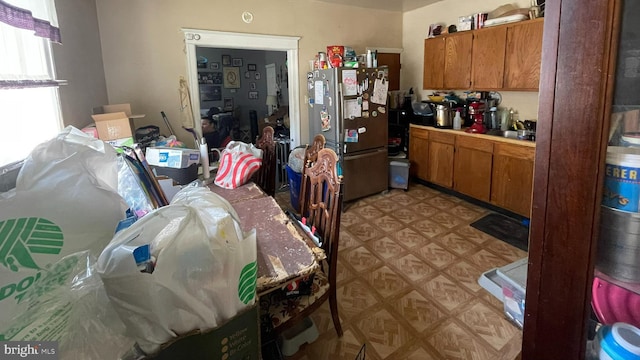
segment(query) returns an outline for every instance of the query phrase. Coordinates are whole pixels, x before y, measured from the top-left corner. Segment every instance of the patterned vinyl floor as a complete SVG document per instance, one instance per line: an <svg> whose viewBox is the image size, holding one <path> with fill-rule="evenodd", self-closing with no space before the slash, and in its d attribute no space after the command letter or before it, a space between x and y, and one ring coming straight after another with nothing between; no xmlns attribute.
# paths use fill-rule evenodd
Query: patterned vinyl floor
<svg viewBox="0 0 640 360"><path fill-rule="evenodd" d="M396 359L422 360L439 359L481 360L514 359L520 351L522 332L503 317L503 304L478 285L477 279L484 271L510 263L526 256L524 252L473 228L468 225L490 212L486 209L418 184L411 183L408 191L394 189L385 194L374 195L349 204L342 216L338 270L338 302L344 337L338 338L331 319L328 303L311 316L321 334L315 342L302 346L296 354L286 359L307 360L343 359L354 360L362 345L366 343L366 360ZM277 201L283 206L290 206L289 191L276 194Z"/></svg>

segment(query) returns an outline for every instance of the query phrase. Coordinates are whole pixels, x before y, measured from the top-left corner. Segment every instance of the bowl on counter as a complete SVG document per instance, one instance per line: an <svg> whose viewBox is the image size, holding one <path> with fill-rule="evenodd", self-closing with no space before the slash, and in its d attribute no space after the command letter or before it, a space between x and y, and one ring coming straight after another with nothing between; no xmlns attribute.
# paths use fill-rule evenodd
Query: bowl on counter
<svg viewBox="0 0 640 360"><path fill-rule="evenodd" d="M443 96L429 95L428 97L430 101L437 102L441 102L446 98Z"/></svg>

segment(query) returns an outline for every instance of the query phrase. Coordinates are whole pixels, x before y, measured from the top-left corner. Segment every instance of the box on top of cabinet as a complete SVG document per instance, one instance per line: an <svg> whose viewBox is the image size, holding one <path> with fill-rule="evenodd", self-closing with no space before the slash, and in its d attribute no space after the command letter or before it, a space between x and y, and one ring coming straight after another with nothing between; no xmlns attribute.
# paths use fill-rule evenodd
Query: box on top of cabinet
<svg viewBox="0 0 640 360"><path fill-rule="evenodd" d="M465 31L472 30L473 18L472 16L462 16L458 18L457 32L458 31Z"/></svg>

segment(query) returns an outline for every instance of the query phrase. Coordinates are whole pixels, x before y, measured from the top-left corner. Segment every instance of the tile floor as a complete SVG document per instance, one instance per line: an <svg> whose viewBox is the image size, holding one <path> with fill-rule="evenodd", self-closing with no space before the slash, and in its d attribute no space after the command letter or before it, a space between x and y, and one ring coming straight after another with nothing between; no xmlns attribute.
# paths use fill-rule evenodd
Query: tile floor
<svg viewBox="0 0 640 360"><path fill-rule="evenodd" d="M477 280L481 273L494 267L505 265L526 256L524 252L473 228L468 225L490 212L486 209L413 182L408 191L394 189L385 194L374 195L349 204L342 216L338 272L338 301L344 336L338 339L332 322L327 301L312 317L321 335L314 343L304 345L294 356L287 358L297 360L354 359L362 345L366 343L366 359L378 360L393 359L428 360L433 359L490 360L503 359L514 360L520 351L522 332L503 318L501 303L478 285ZM276 197L281 205L289 206L289 191L277 193Z"/></svg>

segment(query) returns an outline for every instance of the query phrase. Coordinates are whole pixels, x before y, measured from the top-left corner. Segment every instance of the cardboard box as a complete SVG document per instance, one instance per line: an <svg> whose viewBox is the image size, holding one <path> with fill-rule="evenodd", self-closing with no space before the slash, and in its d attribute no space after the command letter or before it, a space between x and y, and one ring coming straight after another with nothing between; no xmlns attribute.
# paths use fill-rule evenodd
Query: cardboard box
<svg viewBox="0 0 640 360"><path fill-rule="evenodd" d="M167 167L179 169L186 168L193 164L200 164L200 154L199 150L186 148L151 147L148 147L146 151L145 157L150 166Z"/></svg>
<svg viewBox="0 0 640 360"><path fill-rule="evenodd" d="M227 322L215 329L201 333L196 333L178 338L173 342L166 345L157 355L149 357L149 359L158 360L193 359L257 360L261 358L259 332L259 306L255 305L249 309L237 315Z"/></svg>
<svg viewBox="0 0 640 360"><path fill-rule="evenodd" d="M123 104L115 104L105 105L98 107L93 108L93 114L102 114L109 113L124 112L129 119L134 119L141 118L145 116L144 114L132 114L131 106L128 102Z"/></svg>
<svg viewBox="0 0 640 360"><path fill-rule="evenodd" d="M118 113L95 114L91 116L95 122L98 133L100 139L105 141L132 138L133 134L129 119L124 112L116 112Z"/></svg>

